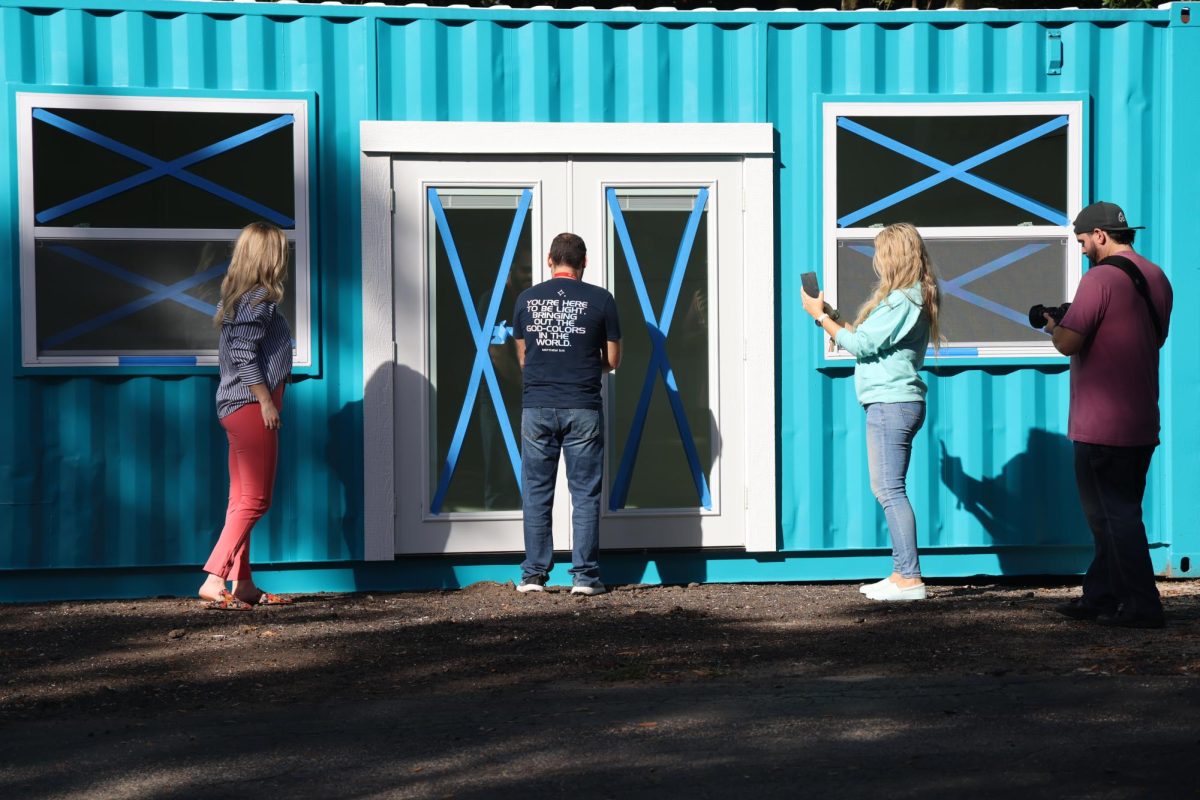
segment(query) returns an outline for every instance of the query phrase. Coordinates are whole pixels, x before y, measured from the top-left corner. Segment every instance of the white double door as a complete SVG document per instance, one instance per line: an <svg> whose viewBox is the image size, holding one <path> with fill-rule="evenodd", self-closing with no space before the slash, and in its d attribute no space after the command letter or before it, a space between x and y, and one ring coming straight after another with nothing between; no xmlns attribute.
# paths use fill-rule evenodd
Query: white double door
<svg viewBox="0 0 1200 800"><path fill-rule="evenodd" d="M549 278L546 256L553 237L564 230L579 234L588 246L588 264L582 279L609 289L618 301L624 356L620 369L604 378L605 458L600 541L603 548L734 547L745 545L745 383L743 375L742 163L736 159L654 161L457 159L452 161L414 158L393 161L394 330L396 341L395 447L396 553L458 553L520 551L523 547L520 483L521 376L511 332L514 302L521 289ZM571 547L571 502L561 463L554 506L554 549Z"/></svg>

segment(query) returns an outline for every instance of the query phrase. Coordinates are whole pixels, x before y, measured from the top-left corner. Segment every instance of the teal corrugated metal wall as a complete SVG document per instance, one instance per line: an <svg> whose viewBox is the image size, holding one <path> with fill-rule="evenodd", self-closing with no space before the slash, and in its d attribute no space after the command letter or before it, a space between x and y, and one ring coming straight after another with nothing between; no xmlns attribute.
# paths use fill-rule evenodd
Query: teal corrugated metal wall
<svg viewBox="0 0 1200 800"><path fill-rule="evenodd" d="M321 358L321 374L290 387L286 399L292 423L282 432L285 457L277 485L277 502L253 540L252 559L259 562L349 560L361 553L361 303L358 273L358 122L374 113L373 20L315 15L269 16L231 5L129 4L124 11L0 6L0 38L4 44L0 81L32 87L57 86L161 90L164 94L245 91L313 92L317 97L315 224L318 248L313 257ZM0 348L0 396L5 413L0 416L0 531L0 568L202 564L219 528L226 490L225 443L214 412L215 377L22 376L14 379L14 321ZM10 95L4 111L5 193L0 199L5 278L14 295L5 297L5 320L17 320L16 211Z"/></svg>
<svg viewBox="0 0 1200 800"><path fill-rule="evenodd" d="M572 25L543 21L504 25L485 19L462 24L429 19L399 23L384 20L380 26L380 119L495 121L688 122L766 121L758 87L761 56L760 27L746 22L726 25L604 24Z"/></svg>
<svg viewBox="0 0 1200 800"><path fill-rule="evenodd" d="M151 2L82 5L0 1L0 80L16 84L202 91L303 91L317 94L317 203L320 375L292 388L279 500L252 556L257 562L353 561L361 550L361 350L357 129L362 119L525 121L771 122L779 134L778 297L796 297L799 273L821 259L819 96L835 98L1086 98L1087 195L1115 199L1148 227L1138 249L1167 266L1179 297L1194 292L1200 279L1179 242L1183 201L1200 208L1186 173L1187 131L1197 129L1196 90L1178 76L1199 61L1200 37L1179 21L1179 11L847 14L548 12ZM199 564L211 545L224 490L224 445L212 416L213 377L16 377L13 322L0 351L0 465L0 568ZM910 477L924 548L975 553L1021 551L1019 571L1037 570L1030 546L1058 566L1061 547L1091 543L1079 513L1065 439L1068 379L1062 366L947 367L931 379L929 419L916 447ZM818 339L797 305L780 301L777 337L781 546L791 553L830 553L887 547L883 520L866 482L864 429L848 369L819 369ZM1183 418L1200 376L1184 342L1198 324L1180 319L1164 356L1164 446L1156 457L1147 504L1151 540L1200 555L1200 541L1182 514L1200 443ZM0 272L17 287L15 166L10 149L0 166L0 252L11 256ZM1060 33L1064 58L1060 75L1047 74L1048 33ZM6 137L13 131L11 100L0 111ZM6 295L0 309L15 321L17 300ZM747 561L741 580L767 579Z"/></svg>
<svg viewBox="0 0 1200 800"><path fill-rule="evenodd" d="M1086 97L1091 113L1084 132L1091 158L1084 175L1092 197L1117 199L1133 218L1151 221L1138 243L1139 251L1165 264L1164 198L1154 176L1161 174L1168 126L1164 61L1168 29L1166 16L1114 17L1091 13L1070 23L1041 21L1037 15L977 16L961 23L956 16L908 15L901 25L876 24L771 26L767 60L771 120L780 132L780 219L800 224L780 224L780 298L798 295L800 264L820 264L820 226L821 145L816 97L899 100L906 98L975 99ZM918 437L909 474L921 547L982 548L1021 546L1090 545L1091 538L1079 510L1067 441L1068 375L1061 366L1048 367L944 368L930 379L928 422ZM863 419L848 370L819 371L820 346L801 311L784 302L780 328L782 520L784 550L884 547L888 541L884 519L868 487ZM1163 452L1158 454L1147 496L1147 526L1151 541L1171 541L1164 505ZM1048 75L1048 33L1061 34L1064 59L1060 75ZM812 442L813 421L823 421L823 436ZM1163 364L1172 363L1170 344Z"/></svg>

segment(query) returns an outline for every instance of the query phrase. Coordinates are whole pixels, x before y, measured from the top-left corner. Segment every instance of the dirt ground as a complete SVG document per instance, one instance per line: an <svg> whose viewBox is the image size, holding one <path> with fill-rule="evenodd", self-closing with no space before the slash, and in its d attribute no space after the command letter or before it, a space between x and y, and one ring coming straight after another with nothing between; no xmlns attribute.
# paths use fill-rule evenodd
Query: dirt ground
<svg viewBox="0 0 1200 800"><path fill-rule="evenodd" d="M231 612L205 611L190 599L0 605L0 739L0 796L173 796L173 791L89 785L51 780L63 768L52 758L30 761L20 742L73 735L90 744L98 737L122 737L114 719L130 730L213 714L223 725L283 712L299 715L316 707L370 708L387 702L422 708L428 725L443 707L448 725L495 737L498 723L477 721L517 714L528 698L565 694L576 717L605 713L594 698L650 689L659 704L687 698L692 707L754 688L769 709L770 694L827 681L957 685L1060 686L1154 686L1195 699L1200 677L1200 582L1161 582L1169 623L1163 631L1112 629L1065 619L1050 609L1079 591L1065 584L932 584L929 601L909 604L880 604L862 599L855 585L757 585L621 586L598 598L571 596L563 589L540 594L517 594L509 584L482 583L457 591L297 597L295 605ZM469 779L448 767L437 783L410 785L407 790L319 791L311 780L288 790L297 796L379 796L490 796L455 782ZM653 714L613 723L644 734L659 724ZM1191 762L1200 754L1200 736L1181 731ZM1144 797L1131 783L1128 794L1099 791L1078 796ZM429 766L419 760L406 766L416 776ZM837 706L813 724L829 724Z"/></svg>

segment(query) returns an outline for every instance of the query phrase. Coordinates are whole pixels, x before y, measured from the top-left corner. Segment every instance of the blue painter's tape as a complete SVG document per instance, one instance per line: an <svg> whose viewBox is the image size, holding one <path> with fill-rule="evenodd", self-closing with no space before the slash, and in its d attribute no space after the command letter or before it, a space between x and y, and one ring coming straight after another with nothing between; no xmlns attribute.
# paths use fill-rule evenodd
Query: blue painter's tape
<svg viewBox="0 0 1200 800"><path fill-rule="evenodd" d="M1012 252L996 258L951 280L942 282L943 288L949 285L962 286L990 274L1049 247L1050 243L1030 243Z"/></svg>
<svg viewBox="0 0 1200 800"><path fill-rule="evenodd" d="M971 169L1018 148L1069 124L1067 116L1060 116L954 165L931 156L845 117L838 117L837 126L938 171L935 175L925 178L837 220L838 227L848 227L872 214L892 206L934 186L951 179L958 180L995 197L1030 212L1055 225L1067 225L1068 219L1064 212L969 173Z"/></svg>
<svg viewBox="0 0 1200 800"><path fill-rule="evenodd" d="M708 189L700 188L678 249L660 319L656 319L626 224L617 199L615 189L609 188L606 195L616 233L626 257L639 306L642 312L652 347L651 357L622 455L621 462L610 493L610 510L618 510L626 504L633 468L641 440L657 375L662 374L668 398L697 492L699 503L705 510L712 507L711 495L672 370L667 357L665 345L699 224L708 198Z"/></svg>
<svg viewBox="0 0 1200 800"><path fill-rule="evenodd" d="M1026 315L962 288L966 284L999 270L1044 249L1051 245L1039 243L1026 245L1008 254L998 257L951 280L940 282L943 294L955 297L1024 327L1029 323ZM874 257L874 247L864 245L850 245L851 249L870 258Z"/></svg>
<svg viewBox="0 0 1200 800"><path fill-rule="evenodd" d="M36 221L43 225L74 211L164 176L174 177L260 215L281 227L295 227L294 219L211 181L188 172L184 168L237 147L288 125L295 124L293 115L285 114L251 129L168 162L146 154L138 150L43 109L33 109L32 116L37 119L146 166L150 169L35 214Z"/></svg>
<svg viewBox="0 0 1200 800"><path fill-rule="evenodd" d="M978 348L963 347L957 348L942 348L935 354L941 357L977 357L979 354ZM927 355L935 355L933 348L931 346L927 351Z"/></svg>
<svg viewBox="0 0 1200 800"><path fill-rule="evenodd" d="M120 356L118 362L120 366L197 366L197 358L193 356Z"/></svg>
<svg viewBox="0 0 1200 800"><path fill-rule="evenodd" d="M144 276L131 272L76 247L65 245L51 245L50 249L83 264L159 295L158 300L171 300L211 317L216 314L216 306L197 299L185 293L193 284L181 287L181 284L165 285ZM224 261L203 272L184 280L189 282L199 278L205 280L221 276L228 268L228 261Z"/></svg>
<svg viewBox="0 0 1200 800"><path fill-rule="evenodd" d="M148 290L152 293L49 337L41 343L42 347L53 348L165 300L171 300L211 317L216 314L216 307L187 295L186 291L221 275L226 271L229 262L223 262L203 272L168 286L128 271L75 247L54 244L51 249L81 263Z"/></svg>
<svg viewBox="0 0 1200 800"><path fill-rule="evenodd" d="M1028 316L1008 308L1000 304L955 285L943 285L942 289L944 294L955 297L1004 318L1021 326L1028 326Z"/></svg>
<svg viewBox="0 0 1200 800"><path fill-rule="evenodd" d="M532 192L527 189L522 192L491 294L484 321L478 319L457 248L436 189L431 187L426 195L443 243L476 350L466 393L430 508L432 515L440 513L461 452L471 414L476 402L481 378L486 381L518 487L521 483L520 456L507 411L488 351L493 336L503 290L515 254L517 243L532 201Z"/></svg>
<svg viewBox="0 0 1200 800"><path fill-rule="evenodd" d="M503 345L509 338L513 338L513 327L507 325L505 320L492 327L492 333L489 342L490 345Z"/></svg>

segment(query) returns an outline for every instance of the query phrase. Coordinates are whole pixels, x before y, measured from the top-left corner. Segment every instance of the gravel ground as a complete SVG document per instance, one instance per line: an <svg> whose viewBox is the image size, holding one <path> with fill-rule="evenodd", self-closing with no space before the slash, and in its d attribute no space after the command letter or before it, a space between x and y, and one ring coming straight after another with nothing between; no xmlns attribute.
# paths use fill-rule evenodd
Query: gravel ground
<svg viewBox="0 0 1200 800"><path fill-rule="evenodd" d="M1078 591L1063 585L1004 584L934 585L926 603L878 604L863 599L854 585L754 585L624 586L599 597L516 593L510 584L482 583L459 591L297 597L295 605L242 612L203 611L190 599L0 605L0 797L179 797L243 784L262 797L486 797L523 789L535 796L566 791L584 797L731 796L748 787L771 796L802 796L797 783L846 796L973 796L1186 797L1200 794L1191 766L1200 752L1194 717L1200 686L1200 582L1162 582L1169 626L1160 631L1131 631L1066 620L1050 609ZM940 732L913 748L914 730Z"/></svg>

